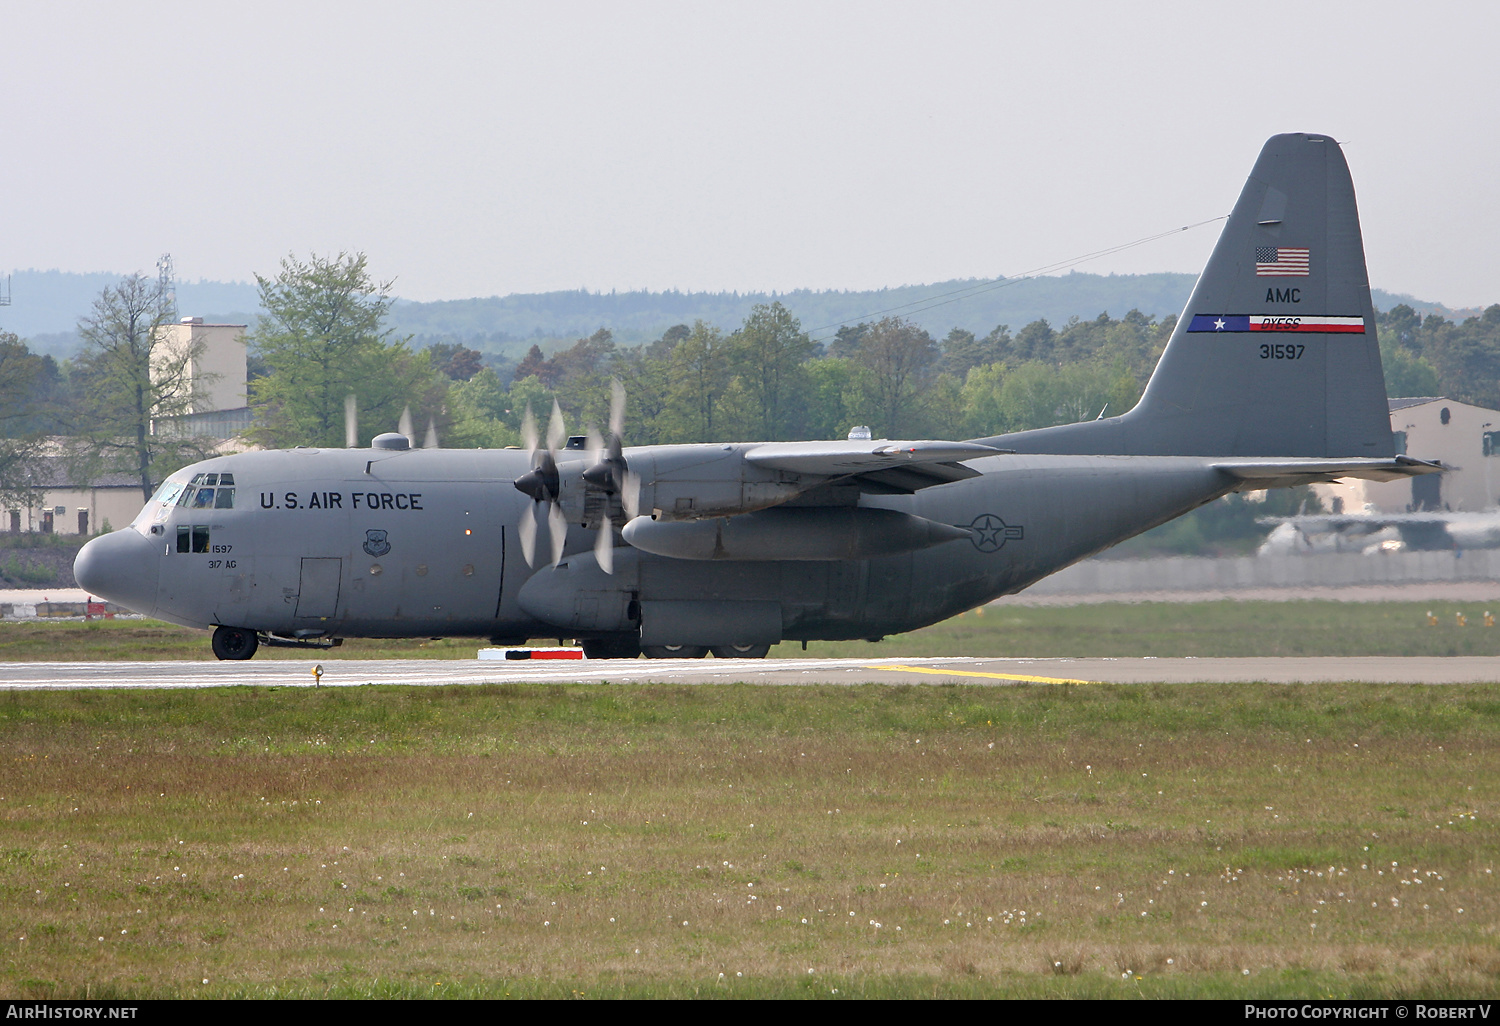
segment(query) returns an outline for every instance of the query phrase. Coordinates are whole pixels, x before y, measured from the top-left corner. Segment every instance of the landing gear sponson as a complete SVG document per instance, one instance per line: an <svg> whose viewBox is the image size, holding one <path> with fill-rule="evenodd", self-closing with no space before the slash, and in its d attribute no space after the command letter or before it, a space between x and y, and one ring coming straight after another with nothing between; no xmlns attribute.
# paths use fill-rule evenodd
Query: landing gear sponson
<svg viewBox="0 0 1500 1026"><path fill-rule="evenodd" d="M644 654L647 658L660 659L666 658L687 659L703 658L711 651L718 658L764 658L769 652L769 645L736 645L698 646L682 645L660 646L641 646L636 638L627 636L599 639L588 639L580 644L589 659L634 659ZM257 653L260 643L256 632L243 628L220 626L212 634L212 651L219 660L248 660Z"/></svg>

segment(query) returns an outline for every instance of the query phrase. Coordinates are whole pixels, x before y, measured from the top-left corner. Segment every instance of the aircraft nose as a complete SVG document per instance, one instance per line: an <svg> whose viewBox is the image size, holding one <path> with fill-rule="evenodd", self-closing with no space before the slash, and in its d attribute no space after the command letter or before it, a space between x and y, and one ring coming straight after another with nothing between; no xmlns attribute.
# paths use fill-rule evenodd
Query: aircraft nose
<svg viewBox="0 0 1500 1026"><path fill-rule="evenodd" d="M156 605L160 553L155 542L130 529L122 529L91 540L79 552L74 565L74 576L81 587L106 600L145 614L153 612Z"/></svg>

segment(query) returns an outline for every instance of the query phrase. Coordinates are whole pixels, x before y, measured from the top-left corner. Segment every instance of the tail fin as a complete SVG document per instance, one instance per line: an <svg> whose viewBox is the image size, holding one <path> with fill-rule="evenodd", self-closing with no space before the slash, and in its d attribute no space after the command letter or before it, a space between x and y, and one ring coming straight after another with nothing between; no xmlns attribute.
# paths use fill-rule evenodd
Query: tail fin
<svg viewBox="0 0 1500 1026"><path fill-rule="evenodd" d="M1138 405L1128 413L1112 419L998 436L984 442L1024 452L1160 455L1335 457L1390 457L1394 450L1354 191L1347 165L1336 142L1326 135L1288 134L1271 137L1263 149Z"/></svg>

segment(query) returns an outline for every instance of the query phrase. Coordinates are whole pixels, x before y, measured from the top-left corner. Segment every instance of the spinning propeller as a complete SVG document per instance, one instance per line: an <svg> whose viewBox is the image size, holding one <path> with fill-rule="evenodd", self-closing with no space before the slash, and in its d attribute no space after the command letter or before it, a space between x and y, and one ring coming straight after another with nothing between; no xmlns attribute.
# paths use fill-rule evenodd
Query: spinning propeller
<svg viewBox="0 0 1500 1026"><path fill-rule="evenodd" d="M354 448L358 446L358 429L357 400L355 394L351 393L345 397L344 410L345 448ZM413 445L415 440L412 434L412 420L409 406L404 408L398 423L398 432L406 436ZM423 448L434 449L440 447L434 417L430 417Z"/></svg>
<svg viewBox="0 0 1500 1026"><path fill-rule="evenodd" d="M529 405L522 422L522 442L528 453L532 469L515 480L514 486L533 501L523 510L517 530L527 565L536 566L537 504L547 503L547 517L554 567L561 559L568 523L562 500L562 477L557 458L567 437L560 406L555 401L544 449L540 446L535 418ZM637 515L639 483L623 454L623 432L626 396L622 384L613 380L608 437L602 437L592 428L587 435L587 445L595 462L580 473L584 488L606 493L593 553L605 573L612 573L615 525L610 514L610 498L617 498L629 519Z"/></svg>
<svg viewBox="0 0 1500 1026"><path fill-rule="evenodd" d="M548 428L546 449L539 449L536 422L529 403L522 424L523 444L528 451L533 469L515 480L514 486L533 500L524 510L518 528L523 553L528 565L535 565L536 521L535 504L544 502L548 504L547 518L554 566L560 561L566 537L567 521L561 506L561 482L556 456L567 439L560 406L554 401L553 413Z"/></svg>
<svg viewBox="0 0 1500 1026"><path fill-rule="evenodd" d="M631 472L623 453L623 433L626 397L624 387L618 379L612 379L609 430L608 439L601 439L592 428L589 433L589 448L595 455L596 462L582 473L586 484L618 498L628 520L637 514L639 486L637 476ZM597 562L606 573L613 573L614 526L607 505L599 527L594 550Z"/></svg>

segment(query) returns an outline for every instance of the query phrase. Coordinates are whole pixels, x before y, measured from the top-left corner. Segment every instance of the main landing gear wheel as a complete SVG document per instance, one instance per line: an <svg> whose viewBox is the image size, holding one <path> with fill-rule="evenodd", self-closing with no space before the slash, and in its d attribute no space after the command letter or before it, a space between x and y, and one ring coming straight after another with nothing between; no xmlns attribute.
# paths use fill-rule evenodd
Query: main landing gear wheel
<svg viewBox="0 0 1500 1026"><path fill-rule="evenodd" d="M256 633L250 630L224 626L218 626L212 636L212 649L216 657L221 660L248 660L256 653L259 643Z"/></svg>
<svg viewBox="0 0 1500 1026"><path fill-rule="evenodd" d="M580 643L585 656L590 659L636 659L642 651L637 637L628 635L622 638L605 638L584 640Z"/></svg>
<svg viewBox="0 0 1500 1026"><path fill-rule="evenodd" d="M711 646L711 651L716 658L727 659L727 658L758 659L765 658L769 652L771 646L767 645L730 644L726 645Z"/></svg>
<svg viewBox="0 0 1500 1026"><path fill-rule="evenodd" d="M708 654L708 648L703 646L681 645L665 645L661 646L642 646L642 652L649 659L695 659L702 658Z"/></svg>

